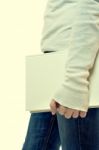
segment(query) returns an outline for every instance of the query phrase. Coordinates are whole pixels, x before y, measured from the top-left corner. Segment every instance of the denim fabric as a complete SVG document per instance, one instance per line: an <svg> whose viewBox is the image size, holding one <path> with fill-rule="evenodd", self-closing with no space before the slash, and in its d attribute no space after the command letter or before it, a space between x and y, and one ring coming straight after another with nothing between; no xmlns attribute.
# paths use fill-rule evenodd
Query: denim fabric
<svg viewBox="0 0 99 150"><path fill-rule="evenodd" d="M30 119L28 127L27 133L24 144L23 143L23 147L22 150L59 150L60 148L60 140L58 127L57 122L57 118L55 114L54 116L50 113L52 112L41 112L39 113L31 113ZM48 51L43 52L46 53L48 53ZM53 52L52 50L51 52Z"/></svg>
<svg viewBox="0 0 99 150"><path fill-rule="evenodd" d="M62 150L99 150L99 108L90 108L89 110L88 108L87 116L84 118L79 118L81 117L67 119L63 116L58 113L56 115L52 115L51 112L45 112L35 113L31 113L30 119L27 132L23 146L22 150L59 150L60 148L60 146L62 146ZM46 54L49 51L45 51Z"/></svg>
<svg viewBox="0 0 99 150"><path fill-rule="evenodd" d="M53 115L49 112L36 113L32 113L30 119L26 137L25 140L22 150L59 150L60 145L62 145L62 150L99 150L99 108L90 108L88 111L87 116L84 118L83 119L79 117L74 119L74 118L67 119L63 116L58 113L56 115L52 116Z"/></svg>
<svg viewBox="0 0 99 150"><path fill-rule="evenodd" d="M62 146L62 150L99 150L99 108L90 108L88 111L87 116L84 118L77 117L79 118L73 118L67 119L63 116L58 113L57 112L57 116L59 131Z"/></svg>
<svg viewBox="0 0 99 150"><path fill-rule="evenodd" d="M55 114L54 116L49 112L42 112L38 113L31 113L29 124L26 137L23 146L22 150L59 150L60 144L59 129L58 131L57 118Z"/></svg>

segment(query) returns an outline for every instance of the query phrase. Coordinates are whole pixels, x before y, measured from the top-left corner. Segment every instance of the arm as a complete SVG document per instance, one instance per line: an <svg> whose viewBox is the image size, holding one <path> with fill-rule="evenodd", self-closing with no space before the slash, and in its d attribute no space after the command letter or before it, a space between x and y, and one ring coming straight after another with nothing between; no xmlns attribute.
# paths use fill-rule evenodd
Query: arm
<svg viewBox="0 0 99 150"><path fill-rule="evenodd" d="M70 41L68 57L68 62L67 60L66 67L65 78L61 86L52 97L60 104L66 107L84 111L87 111L89 102L89 98L88 87L89 83L88 78L90 74L90 70L93 66L96 55L98 51L99 45L99 2L97 2L94 0L83 0L78 2L77 11L72 27Z"/></svg>

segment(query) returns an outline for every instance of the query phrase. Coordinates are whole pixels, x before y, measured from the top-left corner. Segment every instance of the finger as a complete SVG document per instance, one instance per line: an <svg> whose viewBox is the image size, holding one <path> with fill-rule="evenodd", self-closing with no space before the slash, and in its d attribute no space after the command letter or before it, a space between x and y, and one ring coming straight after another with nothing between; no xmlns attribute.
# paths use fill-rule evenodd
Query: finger
<svg viewBox="0 0 99 150"><path fill-rule="evenodd" d="M69 119L69 117L70 119L73 113L73 109L67 108L65 115L65 118Z"/></svg>
<svg viewBox="0 0 99 150"><path fill-rule="evenodd" d="M78 110L74 110L72 117L75 118L79 117L79 111Z"/></svg>
<svg viewBox="0 0 99 150"><path fill-rule="evenodd" d="M55 100L52 99L51 103L50 101L50 107L52 114L55 114L57 110L57 108Z"/></svg>
<svg viewBox="0 0 99 150"><path fill-rule="evenodd" d="M67 108L65 108L65 107L60 105L57 109L58 112L62 115L66 114L65 113Z"/></svg>
<svg viewBox="0 0 99 150"><path fill-rule="evenodd" d="M83 111L80 111L80 117L82 118L86 117L87 112Z"/></svg>

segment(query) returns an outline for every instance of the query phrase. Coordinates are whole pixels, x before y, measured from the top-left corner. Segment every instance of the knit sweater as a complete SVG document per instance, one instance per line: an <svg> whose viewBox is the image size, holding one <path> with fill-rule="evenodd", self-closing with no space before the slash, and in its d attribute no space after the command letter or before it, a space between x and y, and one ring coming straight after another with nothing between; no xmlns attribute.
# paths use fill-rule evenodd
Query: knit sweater
<svg viewBox="0 0 99 150"><path fill-rule="evenodd" d="M48 0L46 8L44 14L44 24L42 32L41 45L41 50L42 52L47 51L67 51L68 49L68 60L66 61L65 70L65 78L60 87L54 94L52 98L53 99L60 104L66 107L68 107L74 109L85 111L87 111L89 106L89 89L88 87L89 83L88 78L90 75L90 71L94 66L94 61L99 49L99 0Z"/></svg>

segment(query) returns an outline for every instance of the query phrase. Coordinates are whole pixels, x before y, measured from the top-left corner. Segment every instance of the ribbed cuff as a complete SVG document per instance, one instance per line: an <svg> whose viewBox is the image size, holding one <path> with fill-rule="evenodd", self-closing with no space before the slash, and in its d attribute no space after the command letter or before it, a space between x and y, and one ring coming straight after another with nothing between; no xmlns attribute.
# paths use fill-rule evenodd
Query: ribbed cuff
<svg viewBox="0 0 99 150"><path fill-rule="evenodd" d="M78 92L76 93L75 91L71 90L68 88L62 86L62 87L58 89L55 93L52 98L57 102L65 107L66 107L79 110L84 111L86 111L87 112L89 104L88 95L88 93L87 92L83 93Z"/></svg>

